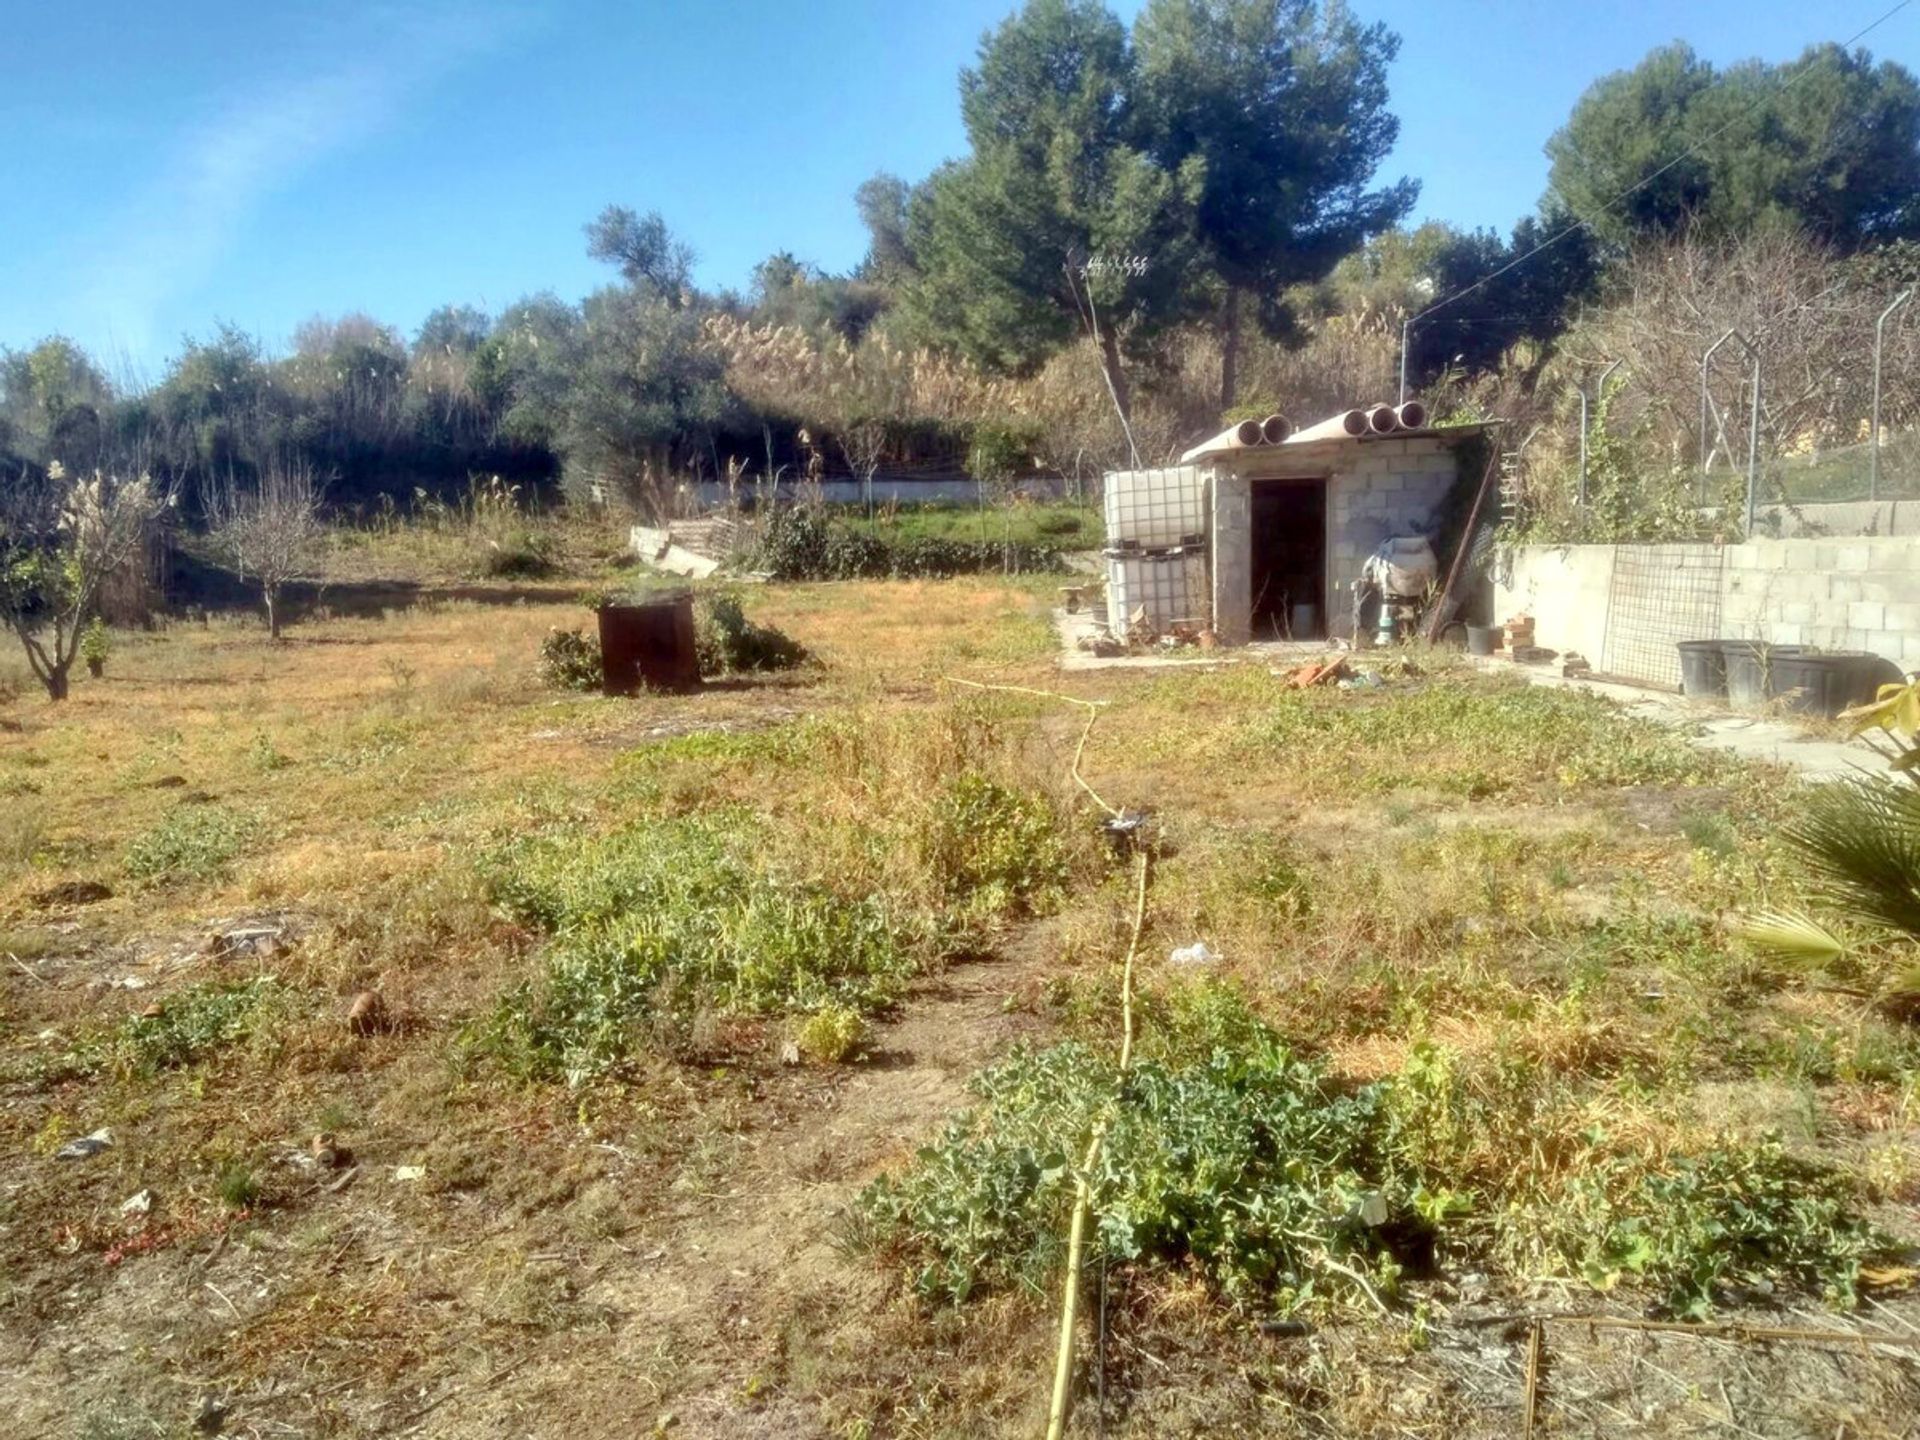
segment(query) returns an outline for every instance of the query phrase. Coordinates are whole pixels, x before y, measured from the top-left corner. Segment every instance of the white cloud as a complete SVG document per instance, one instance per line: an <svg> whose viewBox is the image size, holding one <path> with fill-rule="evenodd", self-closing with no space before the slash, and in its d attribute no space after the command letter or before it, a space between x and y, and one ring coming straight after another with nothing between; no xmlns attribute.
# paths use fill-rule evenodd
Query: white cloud
<svg viewBox="0 0 1920 1440"><path fill-rule="evenodd" d="M91 246L83 244L82 281L74 307L88 331L112 333L116 347L137 356L152 353L159 314L169 300L205 281L229 251L237 231L259 205L323 159L379 133L407 104L460 65L502 44L518 26L518 16L504 11L448 11L434 7L361 13L341 38L352 54L329 65L301 67L301 56L290 56L285 71L217 99L210 112L183 127L165 147L166 156L151 182L140 189Z"/></svg>

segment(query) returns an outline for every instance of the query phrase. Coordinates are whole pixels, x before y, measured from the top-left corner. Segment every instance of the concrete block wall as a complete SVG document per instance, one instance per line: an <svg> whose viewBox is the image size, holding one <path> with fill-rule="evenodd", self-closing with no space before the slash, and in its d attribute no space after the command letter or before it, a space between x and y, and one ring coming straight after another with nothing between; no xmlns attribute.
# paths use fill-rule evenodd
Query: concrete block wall
<svg viewBox="0 0 1920 1440"><path fill-rule="evenodd" d="M1251 507L1248 477L1228 469L1215 470L1208 482L1211 496L1210 531L1212 542L1210 552L1214 631L1223 644L1244 644L1251 638L1252 583L1250 537ZM1219 537L1238 537L1223 544Z"/></svg>
<svg viewBox="0 0 1920 1440"><path fill-rule="evenodd" d="M1389 536L1431 532L1438 510L1458 477L1454 453L1437 439L1376 440L1352 447L1356 453L1345 467L1331 474L1328 492L1327 590L1331 633L1351 637L1351 584L1367 557Z"/></svg>
<svg viewBox="0 0 1920 1440"><path fill-rule="evenodd" d="M1762 540L1723 547L1720 583L1721 637L1874 652L1910 671L1920 670L1920 536ZM1616 610L1612 591L1616 546L1518 546L1503 552L1496 567L1495 618L1502 622L1522 612L1534 616L1538 643L1560 651L1573 650L1603 664L1609 615ZM1635 547L1642 551L1672 551L1674 563L1701 550L1699 546Z"/></svg>
<svg viewBox="0 0 1920 1440"><path fill-rule="evenodd" d="M1832 649L1866 650L1894 661L1908 670L1920 669L1920 536L1757 540L1726 547L1723 587L1723 627L1729 636Z"/></svg>

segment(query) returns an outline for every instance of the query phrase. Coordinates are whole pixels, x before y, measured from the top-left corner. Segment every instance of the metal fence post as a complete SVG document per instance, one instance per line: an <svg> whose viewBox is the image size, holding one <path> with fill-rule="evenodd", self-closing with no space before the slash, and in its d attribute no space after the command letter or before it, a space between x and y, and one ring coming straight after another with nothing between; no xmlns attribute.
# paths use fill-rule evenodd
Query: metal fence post
<svg viewBox="0 0 1920 1440"><path fill-rule="evenodd" d="M1705 499L1705 478L1709 465L1712 447L1709 437L1709 368L1713 356L1721 346L1734 336L1736 330L1728 329L1703 352L1701 361L1699 442L1698 465L1699 478L1696 483L1696 504Z"/></svg>
<svg viewBox="0 0 1920 1440"><path fill-rule="evenodd" d="M1730 328L1703 352L1701 365L1700 478L1697 499L1703 499L1705 478L1711 447L1708 439L1709 401L1708 373L1712 356L1728 339L1736 339L1746 352L1753 368L1750 408L1748 478L1746 502L1746 529L1751 533L1756 515L1758 434L1761 392L1761 361L1759 351L1738 328Z"/></svg>
<svg viewBox="0 0 1920 1440"><path fill-rule="evenodd" d="M1870 430L1869 502L1877 502L1880 439L1881 393L1883 349L1885 323L1891 315L1909 300L1915 292L1910 288L1894 298L1878 317L1876 323L1872 383L1872 410Z"/></svg>

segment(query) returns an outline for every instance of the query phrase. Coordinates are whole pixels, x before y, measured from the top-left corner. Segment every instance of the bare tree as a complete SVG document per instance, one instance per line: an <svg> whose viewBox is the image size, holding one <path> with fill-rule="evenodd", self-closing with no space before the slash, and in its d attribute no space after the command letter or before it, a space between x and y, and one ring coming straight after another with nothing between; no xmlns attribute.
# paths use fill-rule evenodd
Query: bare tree
<svg viewBox="0 0 1920 1440"><path fill-rule="evenodd" d="M869 415L857 415L843 423L838 434L839 445L850 468L860 483L860 492L865 511L870 518L873 511L873 481L888 446L888 426L885 417Z"/></svg>
<svg viewBox="0 0 1920 1440"><path fill-rule="evenodd" d="M206 485L201 498L213 543L240 575L260 585L271 638L278 641L281 634L280 594L285 584L309 565L324 528L320 516L323 487L306 461L275 461L266 466L252 485L243 484L231 473Z"/></svg>
<svg viewBox="0 0 1920 1440"><path fill-rule="evenodd" d="M160 516L174 504L172 491L156 487L147 475L125 480L97 471L86 477L70 476L56 461L43 472L25 472L0 486L0 608L25 649L32 670L55 702L69 695L69 673L80 647L82 635L106 581L140 554Z"/></svg>

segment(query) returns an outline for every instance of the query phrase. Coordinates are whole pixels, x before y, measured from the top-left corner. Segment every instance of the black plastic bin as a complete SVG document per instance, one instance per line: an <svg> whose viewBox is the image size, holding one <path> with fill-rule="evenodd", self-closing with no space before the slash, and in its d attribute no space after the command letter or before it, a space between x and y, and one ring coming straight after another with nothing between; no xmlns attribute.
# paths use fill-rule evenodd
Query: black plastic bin
<svg viewBox="0 0 1920 1440"><path fill-rule="evenodd" d="M1736 708L1760 708L1778 693L1775 682L1777 662L1786 656L1801 653L1801 647L1746 640L1721 641L1729 703Z"/></svg>
<svg viewBox="0 0 1920 1440"><path fill-rule="evenodd" d="M1724 642L1719 640L1692 640L1677 642L1681 671L1683 693L1688 699L1725 701L1728 689Z"/></svg>
<svg viewBox="0 0 1920 1440"><path fill-rule="evenodd" d="M1903 677L1897 665L1872 653L1852 651L1804 652L1777 657L1772 669L1773 691L1786 708L1795 712L1832 718L1850 707L1871 701L1882 684L1899 682Z"/></svg>

